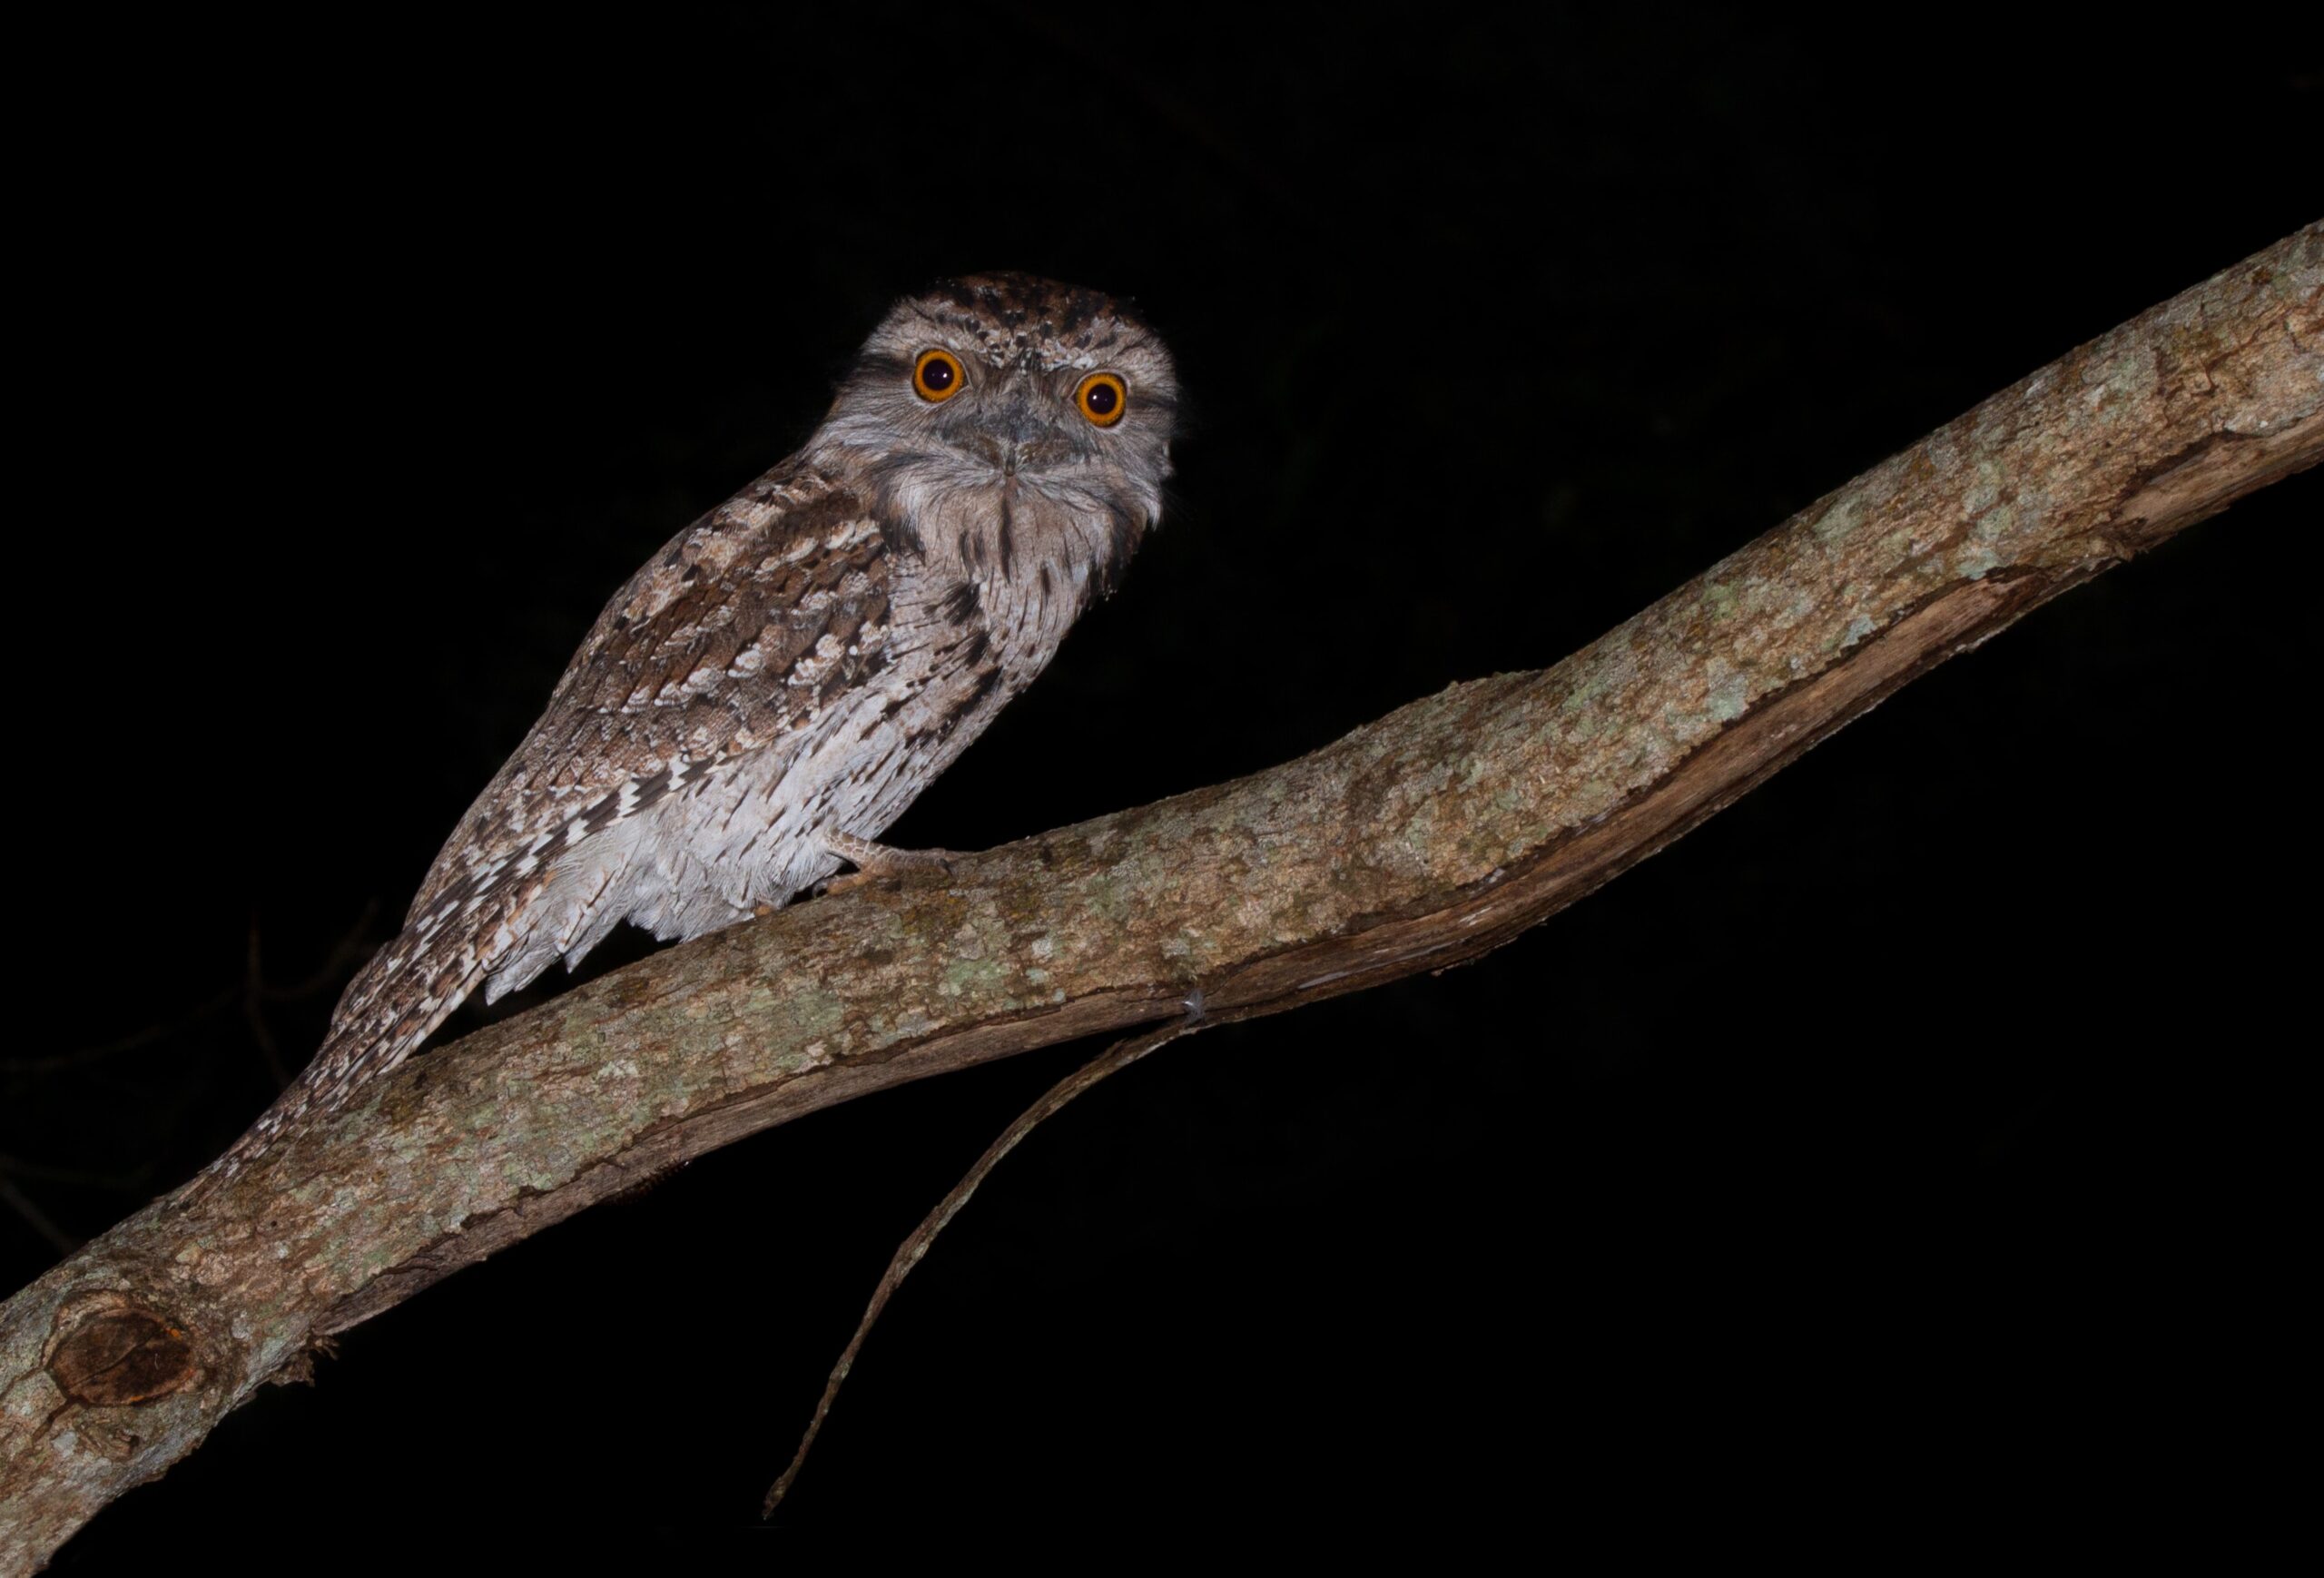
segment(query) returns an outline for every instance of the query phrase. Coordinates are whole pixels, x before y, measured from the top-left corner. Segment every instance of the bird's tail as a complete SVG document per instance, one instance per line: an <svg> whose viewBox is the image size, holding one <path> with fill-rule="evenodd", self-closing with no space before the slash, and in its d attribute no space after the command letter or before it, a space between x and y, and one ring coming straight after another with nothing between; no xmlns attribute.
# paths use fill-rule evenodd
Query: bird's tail
<svg viewBox="0 0 2324 1578"><path fill-rule="evenodd" d="M238 1140L172 1197L180 1203L188 1203L243 1171L273 1147L285 1133L320 1121L343 1107L362 1086L393 1070L473 991L485 970L481 949L472 941L447 948L441 932L430 940L408 930L372 959L350 981L334 1011L330 1031L310 1063Z"/></svg>

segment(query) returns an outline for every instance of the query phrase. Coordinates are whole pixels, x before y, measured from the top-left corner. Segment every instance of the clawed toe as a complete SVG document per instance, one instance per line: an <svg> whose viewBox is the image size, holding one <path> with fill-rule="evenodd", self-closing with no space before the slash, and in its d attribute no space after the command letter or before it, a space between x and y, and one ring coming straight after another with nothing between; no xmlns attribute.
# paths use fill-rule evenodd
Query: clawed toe
<svg viewBox="0 0 2324 1578"><path fill-rule="evenodd" d="M826 852L856 866L856 871L830 878L817 887L818 893L838 893L872 878L911 881L953 875L955 853L942 849L901 850L842 833L826 833L822 841Z"/></svg>

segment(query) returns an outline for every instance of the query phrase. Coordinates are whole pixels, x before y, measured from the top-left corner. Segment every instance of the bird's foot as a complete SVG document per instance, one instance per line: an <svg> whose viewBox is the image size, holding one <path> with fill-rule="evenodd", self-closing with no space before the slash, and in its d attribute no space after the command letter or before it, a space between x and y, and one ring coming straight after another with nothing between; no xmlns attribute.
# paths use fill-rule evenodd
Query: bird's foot
<svg viewBox="0 0 2324 1578"><path fill-rule="evenodd" d="M910 880L951 875L954 853L944 849L901 850L837 832L823 834L821 842L825 852L857 867L854 872L826 880L817 891L834 894L877 877Z"/></svg>

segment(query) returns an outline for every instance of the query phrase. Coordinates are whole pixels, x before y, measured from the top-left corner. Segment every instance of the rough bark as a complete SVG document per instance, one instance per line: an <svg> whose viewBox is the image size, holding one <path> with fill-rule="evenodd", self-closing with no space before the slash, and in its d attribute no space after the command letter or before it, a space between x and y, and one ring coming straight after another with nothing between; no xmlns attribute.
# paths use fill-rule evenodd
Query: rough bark
<svg viewBox="0 0 2324 1578"><path fill-rule="evenodd" d="M1456 685L1275 770L1051 833L966 860L944 882L869 884L664 953L419 1059L359 1103L188 1211L150 1207L82 1249L0 1307L0 1572L29 1571L114 1495L163 1472L260 1385L300 1368L311 1344L393 1306L446 1275L672 1164L815 1109L902 1081L1186 1011L1250 1017L1463 961L1499 945L1673 840L1912 678L2057 595L2324 455L2324 223L2295 235L2061 359L1828 496L1551 669Z"/></svg>

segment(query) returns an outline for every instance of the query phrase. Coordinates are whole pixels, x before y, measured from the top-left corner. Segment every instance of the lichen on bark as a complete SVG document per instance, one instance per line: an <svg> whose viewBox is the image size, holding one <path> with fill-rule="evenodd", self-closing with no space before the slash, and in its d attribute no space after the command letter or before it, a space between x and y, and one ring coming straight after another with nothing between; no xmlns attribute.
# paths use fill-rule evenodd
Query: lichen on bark
<svg viewBox="0 0 2324 1578"><path fill-rule="evenodd" d="M2044 368L1817 502L1551 669L1456 684L1282 767L967 857L942 881L873 883L675 949L423 1057L190 1209L150 1207L84 1248L0 1309L0 1572L30 1571L113 1496L164 1471L260 1385L297 1366L313 1346L506 1245L690 1156L863 1092L1029 1049L1179 1015L1191 999L1213 1014L1259 1015L1472 957L1501 944L1698 824L1907 681L2056 595L2324 454L2324 224L2308 228Z"/></svg>

